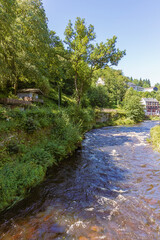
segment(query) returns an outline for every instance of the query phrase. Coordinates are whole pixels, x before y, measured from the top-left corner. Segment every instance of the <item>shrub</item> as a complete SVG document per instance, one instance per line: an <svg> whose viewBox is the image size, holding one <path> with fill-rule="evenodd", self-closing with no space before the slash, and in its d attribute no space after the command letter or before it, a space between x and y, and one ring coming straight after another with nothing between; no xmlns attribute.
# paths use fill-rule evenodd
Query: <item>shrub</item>
<svg viewBox="0 0 160 240"><path fill-rule="evenodd" d="M127 125L134 124L134 120L133 120L129 118L120 118L113 123L116 125Z"/></svg>
<svg viewBox="0 0 160 240"><path fill-rule="evenodd" d="M73 149L75 148L75 144L79 141L81 140L81 134L80 123L79 121L76 125L69 116L67 112L68 111L60 111L57 115L54 122L52 130L52 140L54 141L56 140L61 145L65 147L66 151L66 153L68 153ZM80 121L80 120L81 119L77 120Z"/></svg>
<svg viewBox="0 0 160 240"><path fill-rule="evenodd" d="M19 152L19 146L17 141L11 140L6 147L6 149L9 153L10 154L15 154Z"/></svg>
<svg viewBox="0 0 160 240"><path fill-rule="evenodd" d="M160 125L158 125L156 126L152 128L151 128L150 132L152 144L155 146L158 151L160 151Z"/></svg>
<svg viewBox="0 0 160 240"><path fill-rule="evenodd" d="M0 120L5 120L9 118L8 114L6 109L2 107L0 107Z"/></svg>
<svg viewBox="0 0 160 240"><path fill-rule="evenodd" d="M127 111L127 117L128 117L133 120L133 121L138 122L143 120L145 115L144 113L144 109L141 103L140 102L140 97L136 96L131 96L126 105L125 104L125 108Z"/></svg>
<svg viewBox="0 0 160 240"><path fill-rule="evenodd" d="M64 144L63 146L61 142L61 145L60 142L59 142L55 139L56 140L51 140L46 144L44 148L45 150L45 151L49 152L52 156L55 156L55 158L58 162L59 161L65 157L66 155L66 150Z"/></svg>
<svg viewBox="0 0 160 240"><path fill-rule="evenodd" d="M72 122L76 125L78 125L81 130L81 132L85 132L87 130L91 129L94 123L95 115L95 113L93 109L91 108L83 108L79 106L75 105L76 106L72 106L66 109L67 113L69 116Z"/></svg>
<svg viewBox="0 0 160 240"><path fill-rule="evenodd" d="M32 133L40 127L40 126L39 122L35 120L31 117L30 117L26 119L25 119L23 123L22 123L24 127L24 130L28 133Z"/></svg>
<svg viewBox="0 0 160 240"><path fill-rule="evenodd" d="M16 121L8 120L10 121L3 120L2 122L1 120L0 129L0 133L6 133L11 131L17 129L18 124L17 123Z"/></svg>
<svg viewBox="0 0 160 240"><path fill-rule="evenodd" d="M16 163L11 163L5 164L3 168L1 169L0 170L0 208L1 210L9 205L11 205L25 196L29 189L37 184L41 181L43 180L45 173L42 167L42 166L37 165L30 162L24 163L14 162Z"/></svg>
<svg viewBox="0 0 160 240"><path fill-rule="evenodd" d="M13 109L12 110L10 109L8 110L8 114L10 118L10 119L15 120L23 121L23 120L25 117L25 111L20 110L19 108L17 108Z"/></svg>
<svg viewBox="0 0 160 240"><path fill-rule="evenodd" d="M91 105L93 107L105 107L109 105L109 100L107 92L107 89L103 86L99 86L95 87L92 87L88 93L88 97Z"/></svg>
<svg viewBox="0 0 160 240"><path fill-rule="evenodd" d="M24 155L21 161L26 163L29 162L42 166L46 169L47 167L52 165L55 160L53 156L51 156L51 154L43 149L44 148L36 147L34 148L29 152Z"/></svg>

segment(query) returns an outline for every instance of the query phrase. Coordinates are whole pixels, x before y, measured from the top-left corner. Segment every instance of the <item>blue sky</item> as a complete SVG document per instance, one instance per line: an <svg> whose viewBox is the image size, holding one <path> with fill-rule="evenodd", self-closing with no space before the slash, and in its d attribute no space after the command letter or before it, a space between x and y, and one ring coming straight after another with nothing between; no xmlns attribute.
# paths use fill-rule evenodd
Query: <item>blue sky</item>
<svg viewBox="0 0 160 240"><path fill-rule="evenodd" d="M73 23L77 17L85 18L87 25L91 24L94 25L96 34L96 42L104 42L107 38L111 38L114 34L118 37L117 42L117 46L122 50L126 49L126 56L120 61L118 67L115 68L123 71L124 75L135 78L150 79L153 86L156 82L160 82L160 0L42 0L48 20L49 29L54 30L61 39L64 39L64 31L70 18Z"/></svg>

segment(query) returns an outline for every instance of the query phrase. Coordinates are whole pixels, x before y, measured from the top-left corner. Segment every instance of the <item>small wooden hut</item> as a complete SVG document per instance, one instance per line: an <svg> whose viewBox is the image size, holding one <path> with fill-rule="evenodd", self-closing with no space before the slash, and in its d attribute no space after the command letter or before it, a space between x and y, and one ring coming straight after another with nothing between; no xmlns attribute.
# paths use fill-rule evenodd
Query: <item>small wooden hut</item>
<svg viewBox="0 0 160 240"><path fill-rule="evenodd" d="M43 99L42 99L39 97L43 95L43 92L39 89L22 89L18 91L17 95L19 99L5 98L1 98L0 100L0 104L6 105L12 108L19 106L20 107L25 107L29 106L33 103L39 103L43 104Z"/></svg>
<svg viewBox="0 0 160 240"><path fill-rule="evenodd" d="M17 95L19 98L20 99L25 100L23 101L36 102L43 103L43 100L39 97L43 95L43 92L39 89L22 89L18 91Z"/></svg>

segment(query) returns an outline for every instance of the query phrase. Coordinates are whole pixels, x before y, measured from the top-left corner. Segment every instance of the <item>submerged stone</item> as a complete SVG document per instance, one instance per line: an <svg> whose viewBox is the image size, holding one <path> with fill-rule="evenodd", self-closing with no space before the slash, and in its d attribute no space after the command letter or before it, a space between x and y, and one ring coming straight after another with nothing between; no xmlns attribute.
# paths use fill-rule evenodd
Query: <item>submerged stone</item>
<svg viewBox="0 0 160 240"><path fill-rule="evenodd" d="M54 224L50 227L49 232L56 233L60 234L65 233L65 227L61 226L56 223Z"/></svg>

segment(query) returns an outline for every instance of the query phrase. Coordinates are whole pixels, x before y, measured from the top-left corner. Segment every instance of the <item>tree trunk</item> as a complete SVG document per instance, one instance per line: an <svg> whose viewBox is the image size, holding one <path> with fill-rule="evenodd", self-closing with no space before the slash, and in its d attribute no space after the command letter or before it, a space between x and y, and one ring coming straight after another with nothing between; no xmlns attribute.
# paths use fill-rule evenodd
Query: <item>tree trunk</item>
<svg viewBox="0 0 160 240"><path fill-rule="evenodd" d="M59 109L61 105L61 88L62 87L58 86L58 105Z"/></svg>
<svg viewBox="0 0 160 240"><path fill-rule="evenodd" d="M75 82L74 80L75 84L76 98L77 104L80 105L80 96L77 82L78 77L78 73L76 71L75 78Z"/></svg>
<svg viewBox="0 0 160 240"><path fill-rule="evenodd" d="M17 92L18 84L17 78L14 84L14 93L16 96Z"/></svg>
<svg viewBox="0 0 160 240"><path fill-rule="evenodd" d="M77 82L78 75L76 71L75 78L75 82L74 80L75 84L75 88L77 94L78 91Z"/></svg>

